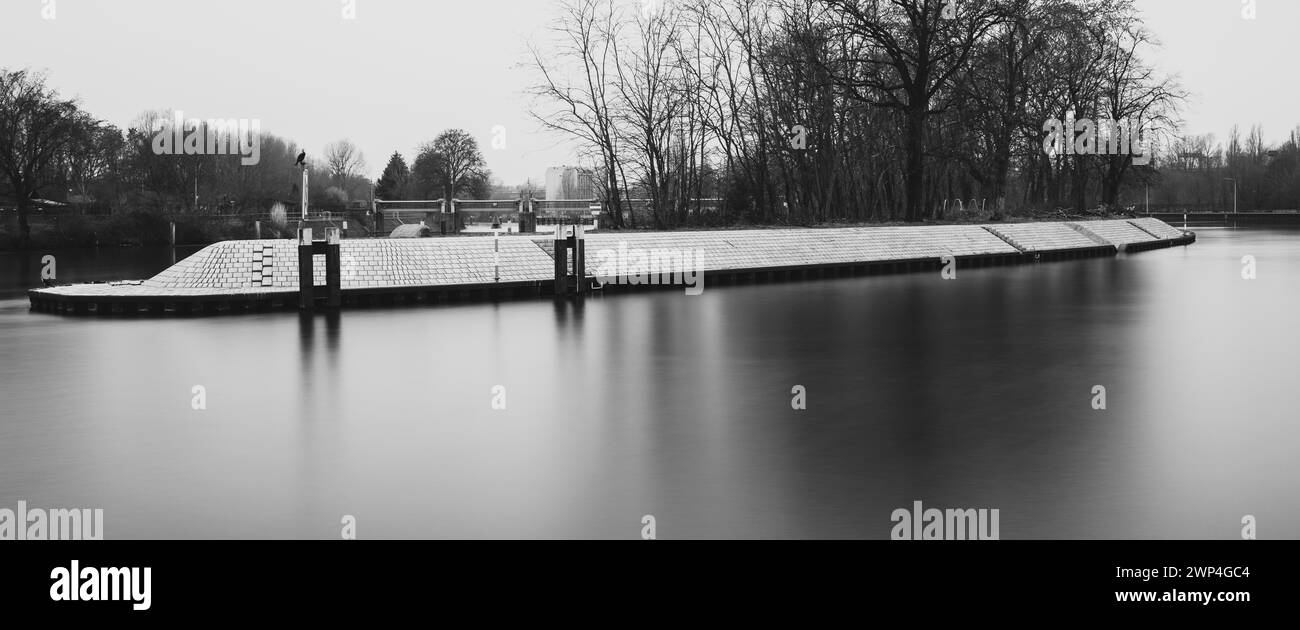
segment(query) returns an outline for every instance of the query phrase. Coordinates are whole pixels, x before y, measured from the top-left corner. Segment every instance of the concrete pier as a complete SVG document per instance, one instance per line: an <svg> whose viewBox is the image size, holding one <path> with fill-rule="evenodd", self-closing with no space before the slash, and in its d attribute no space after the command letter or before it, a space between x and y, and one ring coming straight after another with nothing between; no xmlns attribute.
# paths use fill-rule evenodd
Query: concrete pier
<svg viewBox="0 0 1300 630"><path fill-rule="evenodd" d="M1192 243L1196 237L1154 218L1118 220L1014 224L608 233L586 234L583 244L584 283L594 279L602 250L698 250L709 284L826 277L939 269L943 258L952 257L962 267L1024 263L1112 255ZM339 243L338 270L339 302L343 307L405 303L430 303L552 295L558 290L556 248L554 236L526 234L500 238L344 239ZM28 291L32 309L67 314L187 314L297 308L302 294L328 285L326 264L312 268L312 288L300 293L298 240L226 241L210 245L147 280L40 287Z"/></svg>

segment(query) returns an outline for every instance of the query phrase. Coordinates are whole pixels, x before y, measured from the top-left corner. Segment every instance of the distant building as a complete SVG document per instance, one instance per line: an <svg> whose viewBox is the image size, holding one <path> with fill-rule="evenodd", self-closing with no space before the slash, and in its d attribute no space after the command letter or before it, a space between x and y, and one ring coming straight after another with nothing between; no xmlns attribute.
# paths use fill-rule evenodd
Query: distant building
<svg viewBox="0 0 1300 630"><path fill-rule="evenodd" d="M573 166L560 166L548 168L546 173L545 186L547 200L565 199L576 200L587 200L595 198L594 174L591 169Z"/></svg>

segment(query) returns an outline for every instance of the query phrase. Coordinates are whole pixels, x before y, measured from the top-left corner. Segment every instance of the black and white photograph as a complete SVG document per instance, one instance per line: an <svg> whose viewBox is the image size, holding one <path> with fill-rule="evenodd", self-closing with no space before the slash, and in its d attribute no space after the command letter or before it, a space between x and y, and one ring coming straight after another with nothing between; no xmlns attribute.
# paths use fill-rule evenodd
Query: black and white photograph
<svg viewBox="0 0 1300 630"><path fill-rule="evenodd" d="M1062 604L1120 612L1253 612L1295 559L1300 530L1300 128L1300 2L1277 0L6 0L0 7L0 559L21 552L25 569L5 571L40 610L121 613L128 619L180 610L178 556L254 563L280 551L401 573L399 557L436 557L456 542L485 555L503 541L569 545L613 561L651 546L684 559L705 553L694 541L835 541L899 571L946 566L996 592L1050 588L1044 571L1071 583L1054 593ZM1287 561L1270 572L1248 561L1256 548ZM924 597L962 596L944 585ZM731 549L754 559L768 548Z"/></svg>

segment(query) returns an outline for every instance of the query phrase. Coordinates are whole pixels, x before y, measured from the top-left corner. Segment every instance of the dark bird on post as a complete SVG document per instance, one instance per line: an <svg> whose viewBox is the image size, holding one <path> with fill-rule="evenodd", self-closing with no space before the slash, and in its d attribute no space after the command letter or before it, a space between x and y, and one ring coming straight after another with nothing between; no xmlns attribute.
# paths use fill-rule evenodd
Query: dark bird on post
<svg viewBox="0 0 1300 630"><path fill-rule="evenodd" d="M305 166L305 150L298 154L297 159L294 166L301 166L299 165Z"/></svg>

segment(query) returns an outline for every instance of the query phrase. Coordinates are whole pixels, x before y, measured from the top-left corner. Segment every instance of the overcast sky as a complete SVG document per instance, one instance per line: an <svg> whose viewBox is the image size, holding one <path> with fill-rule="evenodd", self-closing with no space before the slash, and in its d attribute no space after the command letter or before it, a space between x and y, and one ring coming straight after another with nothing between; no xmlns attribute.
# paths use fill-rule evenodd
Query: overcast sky
<svg viewBox="0 0 1300 630"><path fill-rule="evenodd" d="M90 113L124 128L145 109L179 108L187 117L260 119L263 130L282 135L318 155L327 143L348 136L365 152L370 176L377 176L394 149L413 159L415 146L449 128L464 128L478 138L494 175L509 184L542 179L547 166L576 162L569 147L557 137L543 133L527 115L525 89L533 79L524 62L528 38L545 40L544 28L554 16L555 0L355 0L355 20L343 20L343 0L3 0L0 4L0 66L42 68L62 94L77 96ZM1300 50L1295 30L1300 23L1300 0L1257 0L1257 20L1242 20L1242 0L1140 0L1148 25L1166 45L1156 58L1162 70L1179 73L1194 97L1185 112L1188 133L1213 133L1222 140L1231 125L1262 124L1267 142L1278 142L1300 123L1300 80L1294 69ZM492 128L505 126L506 149L491 150ZM55 20L43 20L42 10L54 1Z"/></svg>

